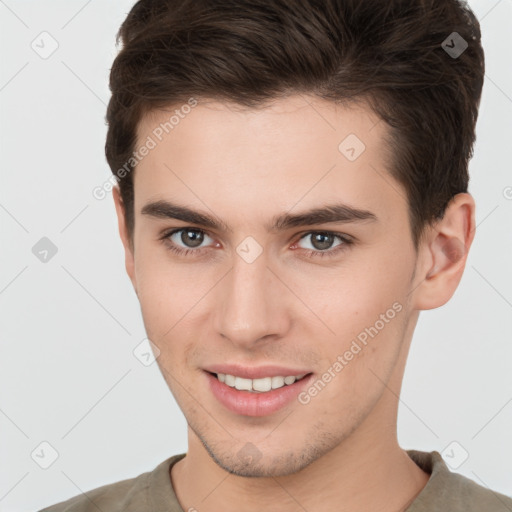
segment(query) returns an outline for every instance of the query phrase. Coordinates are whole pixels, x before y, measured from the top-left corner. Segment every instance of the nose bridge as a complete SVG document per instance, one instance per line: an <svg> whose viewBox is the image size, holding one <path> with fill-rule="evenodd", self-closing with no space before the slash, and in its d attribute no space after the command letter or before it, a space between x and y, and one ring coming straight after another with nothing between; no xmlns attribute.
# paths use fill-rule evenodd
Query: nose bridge
<svg viewBox="0 0 512 512"><path fill-rule="evenodd" d="M219 297L220 303L216 307L215 328L217 332L230 339L233 343L242 344L249 346L263 337L271 335L280 335L286 326L287 319L284 306L282 286L267 267L268 261L265 253L261 254L252 261L242 252L234 254L232 269L223 279L221 296Z"/></svg>

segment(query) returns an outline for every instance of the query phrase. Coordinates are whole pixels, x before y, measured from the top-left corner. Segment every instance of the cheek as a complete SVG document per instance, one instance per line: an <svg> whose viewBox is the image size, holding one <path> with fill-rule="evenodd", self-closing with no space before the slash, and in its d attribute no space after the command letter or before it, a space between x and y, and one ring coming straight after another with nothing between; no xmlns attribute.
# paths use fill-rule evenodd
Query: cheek
<svg viewBox="0 0 512 512"><path fill-rule="evenodd" d="M301 398L305 404L304 414L315 418L331 428L347 431L360 422L372 409L386 389L386 385L397 363L403 342L404 330L405 309L389 308L383 312L388 323L374 315L369 315L368 319L360 315L358 320L348 319L346 323L339 323L337 335L332 337L332 341L322 347L322 358L317 379Z"/></svg>
<svg viewBox="0 0 512 512"><path fill-rule="evenodd" d="M173 372L184 373L188 359L188 354L197 338L198 330L197 323L204 321L207 316L208 295L217 279L211 272L201 270L200 266L177 264L170 261L163 250L141 247L137 255L135 268L139 301L147 337L161 350L157 361L160 366Z"/></svg>
<svg viewBox="0 0 512 512"><path fill-rule="evenodd" d="M378 375L387 375L395 363L402 343L409 275L406 265L411 265L399 258L385 257L381 254L374 263L368 258L353 262L337 269L319 269L317 273L303 274L294 280L299 294L320 321L311 321L311 316L305 316L300 322L302 332L306 332L306 338L319 340L318 349L321 353L320 372L331 370L335 375L333 389L339 386L357 397L365 388L365 383L374 384L379 388L378 381L370 369ZM332 368L337 361L337 371Z"/></svg>
<svg viewBox="0 0 512 512"><path fill-rule="evenodd" d="M136 250L135 271L137 286L137 293L144 319L147 326L153 333L160 337L164 336L174 325L179 326L179 322L201 297L201 290L203 286L199 278L192 277L187 268L172 264L164 249L155 246L151 247L149 241L144 241Z"/></svg>
<svg viewBox="0 0 512 512"><path fill-rule="evenodd" d="M342 339L372 325L397 302L403 306L408 290L408 272L405 261L388 262L381 258L374 262L368 258L364 259L358 257L341 264L338 268L312 268L308 271L289 273L291 287L316 316L324 323L325 333ZM311 319L307 315L304 320Z"/></svg>

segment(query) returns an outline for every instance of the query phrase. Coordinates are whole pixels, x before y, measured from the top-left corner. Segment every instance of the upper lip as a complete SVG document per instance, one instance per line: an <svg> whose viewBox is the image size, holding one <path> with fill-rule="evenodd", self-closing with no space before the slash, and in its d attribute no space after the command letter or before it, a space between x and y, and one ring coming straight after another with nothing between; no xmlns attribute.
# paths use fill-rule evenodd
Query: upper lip
<svg viewBox="0 0 512 512"><path fill-rule="evenodd" d="M203 369L209 372L218 374L219 373L232 375L250 379L255 379L267 377L284 376L294 376L312 373L308 370L292 368L274 365L265 365L254 367L245 366L238 364L219 364L209 366Z"/></svg>

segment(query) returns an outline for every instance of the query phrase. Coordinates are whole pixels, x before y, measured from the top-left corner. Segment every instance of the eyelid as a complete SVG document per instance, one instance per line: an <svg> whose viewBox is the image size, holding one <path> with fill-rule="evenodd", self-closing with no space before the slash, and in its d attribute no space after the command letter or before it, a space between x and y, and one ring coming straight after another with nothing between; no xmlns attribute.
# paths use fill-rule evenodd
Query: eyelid
<svg viewBox="0 0 512 512"><path fill-rule="evenodd" d="M323 229L311 229L308 231L304 231L296 235L296 241L291 245L295 245L301 240L309 235L318 234L322 234L331 235L340 239L341 243L329 249L323 250L307 249L303 249L309 256L316 257L323 257L336 256L340 252L345 250L356 241L353 237L347 234ZM195 253L198 255L208 248L208 246L205 247L193 248L182 247L169 240L171 236L182 231L194 231L199 232L213 239L213 238L206 229L190 226L186 226L167 230L158 238L167 245L168 249L183 255Z"/></svg>
<svg viewBox="0 0 512 512"><path fill-rule="evenodd" d="M356 240L351 236L345 233L333 231L326 229L311 229L299 233L294 235L297 241L301 240L308 235L321 233L331 235L337 236L344 240L348 242ZM162 234L159 236L159 240L168 238L174 234L178 232L187 230L192 231L197 231L208 236L213 239L214 237L206 230L202 228L190 226L185 226L168 230L164 230Z"/></svg>
<svg viewBox="0 0 512 512"><path fill-rule="evenodd" d="M294 249L303 239L312 235L321 234L340 239L340 243L328 249L322 250L317 249L299 248L306 252L309 255L313 255L323 257L337 256L340 252L345 250L354 243L353 237L342 233L326 230L310 230L300 235L296 242L291 245Z"/></svg>
<svg viewBox="0 0 512 512"><path fill-rule="evenodd" d="M206 231L204 229L192 227L191 226L187 226L185 227L172 229L172 230L166 232L165 231L161 237L161 239L170 239L171 236L182 231L196 231L201 233L202 234L207 236L213 240L213 237ZM184 250L190 249L194 251L198 251L205 248L206 247L201 247L197 249L189 248L185 247Z"/></svg>
<svg viewBox="0 0 512 512"><path fill-rule="evenodd" d="M298 237L297 240L301 240L303 238L308 235L315 234L325 234L339 237L344 240L349 241L355 241L355 238L343 232L340 232L327 229L310 229L296 235Z"/></svg>

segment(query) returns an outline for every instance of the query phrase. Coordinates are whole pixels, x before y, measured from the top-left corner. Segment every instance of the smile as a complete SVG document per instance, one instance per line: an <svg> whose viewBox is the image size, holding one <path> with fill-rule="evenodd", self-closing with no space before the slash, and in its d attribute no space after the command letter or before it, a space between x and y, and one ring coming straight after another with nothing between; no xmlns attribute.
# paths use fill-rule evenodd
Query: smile
<svg viewBox="0 0 512 512"><path fill-rule="evenodd" d="M304 378L306 374L304 374L293 376L277 376L254 379L245 378L228 374L219 373L215 375L219 381L229 386L238 390L243 390L256 393L262 393L270 391L274 389L278 389L291 384Z"/></svg>
<svg viewBox="0 0 512 512"><path fill-rule="evenodd" d="M204 371L209 389L216 400L223 408L238 415L257 417L270 415L292 404L297 402L297 396L307 388L313 377L313 373L281 376L277 375L251 379L230 374L216 373Z"/></svg>

